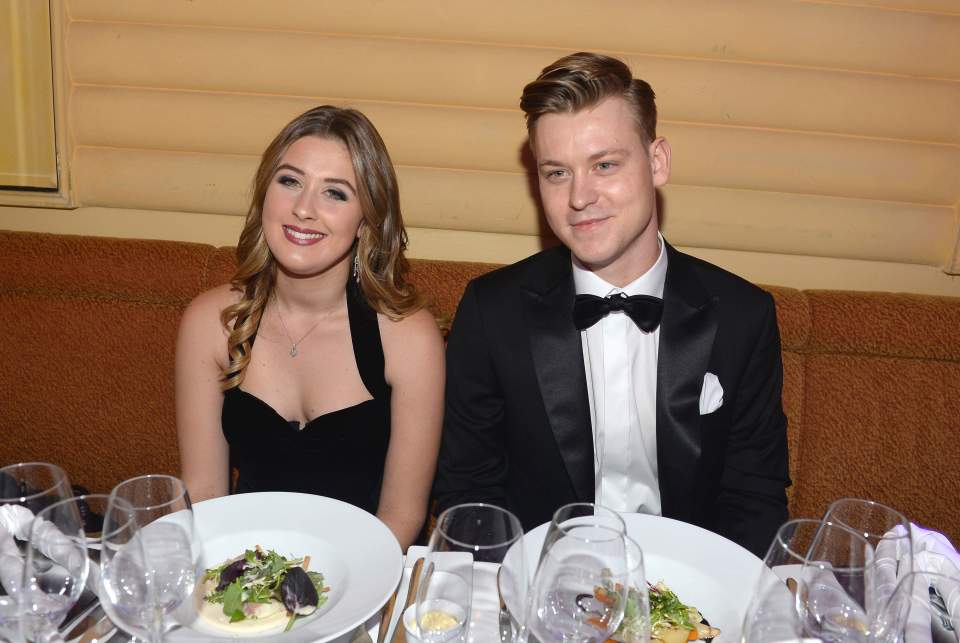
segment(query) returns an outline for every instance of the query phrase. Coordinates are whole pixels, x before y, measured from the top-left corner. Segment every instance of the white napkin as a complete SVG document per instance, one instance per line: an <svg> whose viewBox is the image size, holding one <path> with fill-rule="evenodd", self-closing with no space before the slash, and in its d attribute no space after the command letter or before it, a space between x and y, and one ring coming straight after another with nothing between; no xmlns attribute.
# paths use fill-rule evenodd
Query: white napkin
<svg viewBox="0 0 960 643"><path fill-rule="evenodd" d="M960 622L960 554L943 534L911 524L911 535L913 542L913 569L925 576L918 575L912 589L914 602L925 606L929 603L929 586L934 585L941 595L951 618ZM902 526L895 526L881 541L877 549L878 587L886 587L891 581L891 574L895 574L899 552L893 550L891 544L907 532ZM906 643L928 643L932 640L929 609L911 609L906 628ZM930 574L939 574L958 580L954 581L935 576L923 577Z"/></svg>
<svg viewBox="0 0 960 643"><path fill-rule="evenodd" d="M24 561L14 541L14 537L24 542L30 538L32 529L34 546L45 556L68 569L74 569L81 561L82 553L76 550L70 539L61 532L52 522L42 519L35 520L32 512L24 506L9 504L0 506L0 573L0 581L11 595L19 587L23 573ZM94 571L93 583L98 580L98 575Z"/></svg>

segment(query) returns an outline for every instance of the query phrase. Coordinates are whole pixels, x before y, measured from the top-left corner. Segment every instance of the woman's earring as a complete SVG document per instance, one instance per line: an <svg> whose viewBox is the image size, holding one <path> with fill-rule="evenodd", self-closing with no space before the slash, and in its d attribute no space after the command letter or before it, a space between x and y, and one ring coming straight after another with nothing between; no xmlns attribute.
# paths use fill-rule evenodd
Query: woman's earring
<svg viewBox="0 0 960 643"><path fill-rule="evenodd" d="M359 256L358 252L354 254L353 267L353 276L357 284L361 283L360 282L360 273Z"/></svg>

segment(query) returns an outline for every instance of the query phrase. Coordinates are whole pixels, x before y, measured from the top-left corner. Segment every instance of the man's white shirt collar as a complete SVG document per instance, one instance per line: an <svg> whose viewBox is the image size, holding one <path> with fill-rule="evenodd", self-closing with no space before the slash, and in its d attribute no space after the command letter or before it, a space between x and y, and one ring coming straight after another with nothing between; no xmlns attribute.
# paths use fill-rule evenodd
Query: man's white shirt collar
<svg viewBox="0 0 960 643"><path fill-rule="evenodd" d="M660 250L658 257L653 266L632 282L621 288L611 285L585 266L572 254L573 274L576 294L587 294L603 297L623 291L627 296L640 295L649 295L662 299L668 262L664 239L658 230L657 236Z"/></svg>

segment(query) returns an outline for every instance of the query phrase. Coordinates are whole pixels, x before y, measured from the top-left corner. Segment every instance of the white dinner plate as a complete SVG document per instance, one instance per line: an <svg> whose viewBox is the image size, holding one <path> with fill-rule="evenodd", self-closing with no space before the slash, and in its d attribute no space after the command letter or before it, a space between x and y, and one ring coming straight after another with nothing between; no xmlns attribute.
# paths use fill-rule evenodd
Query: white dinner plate
<svg viewBox="0 0 960 643"><path fill-rule="evenodd" d="M696 606L711 625L720 628L721 634L714 639L714 643L736 643L740 641L742 623L763 561L741 546L714 533L690 524L662 517L640 514L622 514L629 536L639 544L643 552L647 580L652 583L663 580L685 604ZM532 579L548 525L545 523L527 533L523 539L528 570ZM508 609L513 613L517 608L511 596L505 596Z"/></svg>
<svg viewBox="0 0 960 643"><path fill-rule="evenodd" d="M232 495L194 504L195 529L201 552L201 566L213 567L258 545L289 557L310 556L309 570L323 572L325 583L330 589L327 602L312 615L298 619L289 632L276 631L234 636L213 627L189 611L185 619L178 609L178 616L188 623L166 634L165 641L199 641L238 638L248 641L282 641L287 643L328 641L353 630L379 610L395 589L402 573L403 561L400 546L390 530L374 516L350 504L324 497L298 493L268 492Z"/></svg>

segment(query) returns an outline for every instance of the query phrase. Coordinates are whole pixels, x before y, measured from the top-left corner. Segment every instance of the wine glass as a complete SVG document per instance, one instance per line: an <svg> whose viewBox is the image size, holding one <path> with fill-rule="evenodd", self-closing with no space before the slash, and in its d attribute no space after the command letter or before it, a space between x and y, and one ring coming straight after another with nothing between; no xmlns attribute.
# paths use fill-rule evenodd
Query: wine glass
<svg viewBox="0 0 960 643"><path fill-rule="evenodd" d="M567 643L590 643L604 641L617 629L623 618L630 576L625 537L619 530L601 523L602 519L593 524L583 521L560 528L550 547L543 552L531 592L527 618L527 630L541 642L560 641Z"/></svg>
<svg viewBox="0 0 960 643"><path fill-rule="evenodd" d="M742 643L766 643L799 640L803 633L803 628L798 615L796 594L801 573L807 554L822 526L822 521L813 519L795 519L784 523L777 531L760 567L753 595L747 609L742 629Z"/></svg>
<svg viewBox="0 0 960 643"><path fill-rule="evenodd" d="M61 467L49 463L29 462L9 465L0 468L0 510L8 514L11 522L16 524L15 533L10 535L23 542L27 540L29 527L34 513L55 502L73 496L67 475ZM19 619L20 611L18 594L22 580L23 566L22 553L13 538L4 537L0 542L0 636L12 639L19 636ZM15 507L22 507L30 511L15 510Z"/></svg>
<svg viewBox="0 0 960 643"><path fill-rule="evenodd" d="M125 500L132 509L137 531L131 539L128 526L118 536L126 546L132 539L138 542L143 558L137 558L137 546L124 547L130 551L124 560L127 568L135 568L140 563L147 576L147 585L150 610L132 612L138 619L127 618L120 625L138 635L146 634L151 641L161 641L163 633L174 624L171 616L192 593L196 583L199 566L199 548L196 542L192 507L185 485L178 478L167 475L147 475L130 479L117 485L111 493L112 498ZM115 572L125 569L114 566Z"/></svg>
<svg viewBox="0 0 960 643"><path fill-rule="evenodd" d="M875 575L866 598L867 611L871 618L880 617L879 611L887 604L897 584L897 580L913 571L913 547L910 523L902 513L888 506L874 501L855 498L843 498L831 503L824 516L824 521L840 524L850 528L865 538L875 550Z"/></svg>
<svg viewBox="0 0 960 643"><path fill-rule="evenodd" d="M623 620L617 633L618 639L624 643L646 643L650 640L651 632L649 594L645 571L643 552L638 543L628 536L624 537L628 577L627 590Z"/></svg>
<svg viewBox="0 0 960 643"><path fill-rule="evenodd" d="M593 503L571 503L561 507L554 512L541 549L540 560L566 529L581 525L602 526L620 533L625 536L627 532L625 523L621 515L612 509Z"/></svg>
<svg viewBox="0 0 960 643"><path fill-rule="evenodd" d="M471 612L472 590L475 582L492 586L498 583L498 567L506 560L507 564L499 581L510 584L511 589L523 600L526 587L525 555L522 546L512 548L523 536L522 525L511 512L496 506L480 503L470 503L450 507L440 515L430 539L416 598L416 618L421 640L427 643L444 643L448 641L471 641L471 626L474 616Z"/></svg>
<svg viewBox="0 0 960 643"><path fill-rule="evenodd" d="M875 581L874 549L862 535L843 525L831 522L822 522L812 540L801 569L797 597L799 615L805 634L830 643L861 643L869 640L870 628L870 617L867 611L867 600Z"/></svg>
<svg viewBox="0 0 960 643"><path fill-rule="evenodd" d="M77 601L88 584L94 585L98 576L94 571L96 565L88 560L88 549L91 544L85 531L84 515L88 512L103 514L110 496L99 494L89 494L59 501L42 509L36 516L30 526L20 599L21 615L21 634L28 640L41 641L56 637L55 631L69 611Z"/></svg>

